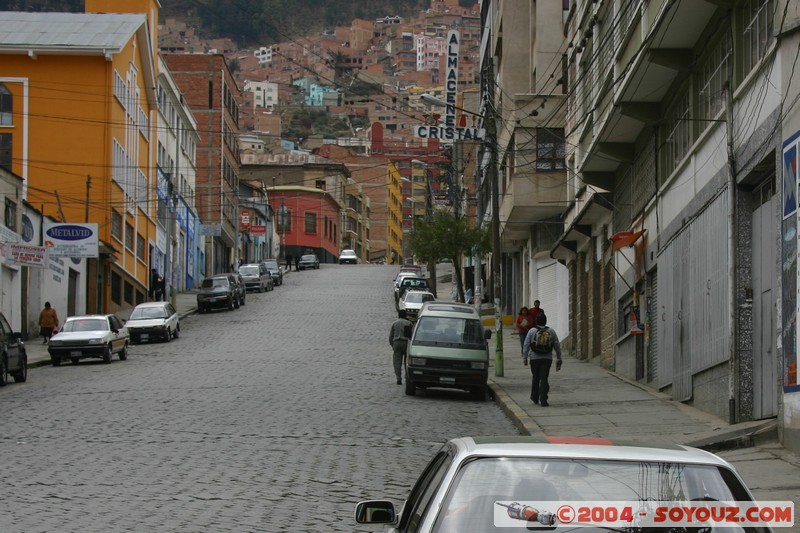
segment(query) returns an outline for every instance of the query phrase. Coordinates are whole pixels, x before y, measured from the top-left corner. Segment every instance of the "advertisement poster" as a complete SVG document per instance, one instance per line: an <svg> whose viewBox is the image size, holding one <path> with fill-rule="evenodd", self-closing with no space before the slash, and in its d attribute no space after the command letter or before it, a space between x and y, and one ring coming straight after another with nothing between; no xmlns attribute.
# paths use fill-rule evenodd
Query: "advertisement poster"
<svg viewBox="0 0 800 533"><path fill-rule="evenodd" d="M99 254L98 223L87 223L77 224L44 222L44 244L49 250L50 257L97 258Z"/></svg>

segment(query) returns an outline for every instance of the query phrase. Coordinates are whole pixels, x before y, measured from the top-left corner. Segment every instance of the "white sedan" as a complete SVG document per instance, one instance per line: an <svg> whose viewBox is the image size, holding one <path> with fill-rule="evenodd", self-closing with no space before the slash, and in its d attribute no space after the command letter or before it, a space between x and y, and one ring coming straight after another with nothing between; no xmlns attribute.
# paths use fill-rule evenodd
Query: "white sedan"
<svg viewBox="0 0 800 533"><path fill-rule="evenodd" d="M126 324L132 344L157 340L168 342L173 338L178 338L180 333L179 317L174 307L168 302L149 302L140 304L134 308Z"/></svg>
<svg viewBox="0 0 800 533"><path fill-rule="evenodd" d="M59 366L63 359L69 359L76 365L80 359L93 357L102 359L104 363L111 363L112 353L117 353L120 360L127 360L129 333L119 318L112 314L107 315L90 315L70 317L66 319L59 332L48 341L48 350L53 366Z"/></svg>
<svg viewBox="0 0 800 533"><path fill-rule="evenodd" d="M416 319L421 308L424 303L436 300L435 296L430 291L412 290L408 290L399 301L397 309L406 311L407 318L412 319Z"/></svg>
<svg viewBox="0 0 800 533"><path fill-rule="evenodd" d="M358 264L358 257L355 251L351 249L342 250L338 260L339 264Z"/></svg>

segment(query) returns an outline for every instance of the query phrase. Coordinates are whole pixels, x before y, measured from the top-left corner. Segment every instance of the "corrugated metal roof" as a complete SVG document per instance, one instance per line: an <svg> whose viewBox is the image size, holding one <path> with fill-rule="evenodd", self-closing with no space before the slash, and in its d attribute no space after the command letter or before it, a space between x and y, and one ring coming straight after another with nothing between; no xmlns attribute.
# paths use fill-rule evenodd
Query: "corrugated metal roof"
<svg viewBox="0 0 800 533"><path fill-rule="evenodd" d="M16 49L29 50L62 49L66 51L73 49L115 50L121 49L142 24L146 22L146 14L53 13L0 12L0 50L5 51Z"/></svg>

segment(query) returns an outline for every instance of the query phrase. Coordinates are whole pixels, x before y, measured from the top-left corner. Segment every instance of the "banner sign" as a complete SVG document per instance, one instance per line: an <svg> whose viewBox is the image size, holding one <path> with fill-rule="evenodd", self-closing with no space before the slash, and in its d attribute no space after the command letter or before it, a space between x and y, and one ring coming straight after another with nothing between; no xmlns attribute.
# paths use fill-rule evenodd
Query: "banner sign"
<svg viewBox="0 0 800 533"><path fill-rule="evenodd" d="M46 247L10 243L5 245L5 258L7 263L11 265L24 266L35 268L47 268L48 248Z"/></svg>
<svg viewBox="0 0 800 533"><path fill-rule="evenodd" d="M73 224L65 223L56 223L44 222L44 245L49 248L50 257L99 258L98 223Z"/></svg>
<svg viewBox="0 0 800 533"><path fill-rule="evenodd" d="M250 234L253 236L262 236L266 235L266 226L264 225L254 225L250 226Z"/></svg>
<svg viewBox="0 0 800 533"><path fill-rule="evenodd" d="M221 224L201 224L200 235L211 236L222 236L222 231Z"/></svg>
<svg viewBox="0 0 800 533"><path fill-rule="evenodd" d="M245 231L249 229L251 224L251 211L243 208L240 212L240 229Z"/></svg>

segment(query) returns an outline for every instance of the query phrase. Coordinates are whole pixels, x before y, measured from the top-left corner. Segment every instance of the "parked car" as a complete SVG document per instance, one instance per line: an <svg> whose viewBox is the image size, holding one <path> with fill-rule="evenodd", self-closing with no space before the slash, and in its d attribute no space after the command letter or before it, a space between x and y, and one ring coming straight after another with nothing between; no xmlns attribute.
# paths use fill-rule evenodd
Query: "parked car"
<svg viewBox="0 0 800 533"><path fill-rule="evenodd" d="M180 334L179 318L176 309L168 302L147 302L138 305L134 308L125 324L129 334L131 344L137 344L154 340L169 342L173 338L177 339Z"/></svg>
<svg viewBox="0 0 800 533"><path fill-rule="evenodd" d="M301 257L298 266L299 270L312 269L319 269L320 265L318 257L314 254L301 255Z"/></svg>
<svg viewBox="0 0 800 533"><path fill-rule="evenodd" d="M209 311L213 308L224 307L231 310L238 306L238 289L233 279L229 276L223 274L204 279L201 284L200 289L197 295L197 302L198 310L201 314Z"/></svg>
<svg viewBox="0 0 800 533"><path fill-rule="evenodd" d="M427 302L422 305L411 338L408 343L405 364L405 394L415 396L417 388L446 388L467 390L475 400L483 401L486 395L489 361L488 341L493 333L482 326L479 313L474 306L452 302Z"/></svg>
<svg viewBox="0 0 800 533"><path fill-rule="evenodd" d="M235 307L238 308L245 305L246 301L246 296L247 290L245 282L242 276L237 272L233 272L225 274L229 277L231 284L235 287L235 292L238 297L235 302Z"/></svg>
<svg viewBox="0 0 800 533"><path fill-rule="evenodd" d="M655 518L654 507L672 503L679 506L690 502L745 502L748 507L755 504L755 499L737 472L727 461L709 452L681 445L663 446L617 445L609 440L598 444L597 439L573 437L567 438L503 436L499 437L471 437L452 439L443 445L423 470L400 510L389 500L362 501L355 506L355 522L362 524L390 524L393 531L408 533L492 532L503 533L525 533L538 530L603 532L622 531L772 531L770 527L733 527L728 523L721 529L704 524L697 528L635 527L637 519ZM598 520L612 521L607 513L586 513L586 521L576 515L557 512L565 501L635 502L630 511L632 526L602 527ZM582 526L591 526L590 519L595 521L596 527L575 527L580 519ZM608 506L619 513L620 518L625 509ZM537 506L523 510L526 502ZM391 472L372 472L377 477Z"/></svg>
<svg viewBox="0 0 800 533"><path fill-rule="evenodd" d="M400 300L399 303L399 310L403 310L406 312L408 320L416 320L419 311L423 304L427 302L436 300L435 296L430 292L426 290L408 290Z"/></svg>
<svg viewBox="0 0 800 533"><path fill-rule="evenodd" d="M283 272L277 261L278 260L271 259L269 260L264 260L261 264L265 265L271 276L274 284L276 286L282 285L283 281Z"/></svg>
<svg viewBox="0 0 800 533"><path fill-rule="evenodd" d="M239 273L245 282L246 290L254 290L261 293L266 291L270 291L274 288L272 277L263 264L254 263L239 266Z"/></svg>
<svg viewBox="0 0 800 533"><path fill-rule="evenodd" d="M411 276L403 277L397 287L395 294L396 303L399 309L399 301L403 296L407 290L413 289L420 290L429 290L430 287L426 278Z"/></svg>
<svg viewBox="0 0 800 533"><path fill-rule="evenodd" d="M89 315L69 317L65 320L58 333L51 337L48 344L48 350L53 366L60 366L62 359L70 359L73 364L77 364L81 358L102 358L104 363L111 363L112 354L117 353L120 360L126 360L130 340L128 331L119 318L111 313L107 315Z"/></svg>
<svg viewBox="0 0 800 533"><path fill-rule="evenodd" d="M345 249L341 251L338 260L340 264L358 264L358 257L355 251L351 249Z"/></svg>
<svg viewBox="0 0 800 533"><path fill-rule="evenodd" d="M9 375L13 376L15 382L25 382L27 379L27 355L24 343L19 332L14 332L6 319L2 313L0 313L0 386L5 386L8 382Z"/></svg>

